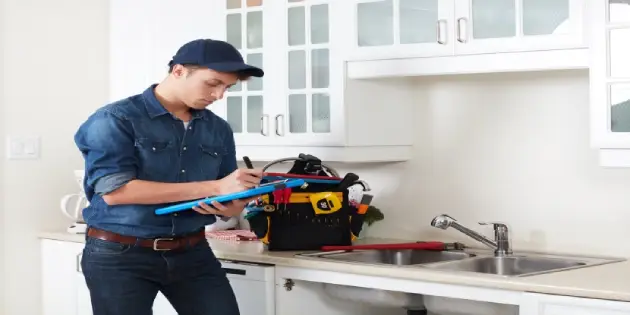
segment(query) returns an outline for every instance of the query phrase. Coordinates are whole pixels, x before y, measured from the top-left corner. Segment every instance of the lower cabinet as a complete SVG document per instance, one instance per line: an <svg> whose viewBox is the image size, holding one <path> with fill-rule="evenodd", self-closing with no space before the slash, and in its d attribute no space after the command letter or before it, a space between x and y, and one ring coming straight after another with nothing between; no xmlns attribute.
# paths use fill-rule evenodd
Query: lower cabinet
<svg viewBox="0 0 630 315"><path fill-rule="evenodd" d="M604 300L542 294L532 293L524 293L524 297L520 315L630 315L630 303L626 302Z"/></svg>
<svg viewBox="0 0 630 315"><path fill-rule="evenodd" d="M84 244L71 242L45 239L41 241L42 263L42 315L92 315L92 309L90 299L90 294L85 282L80 266L80 260ZM177 315L177 313L163 295L158 293L154 303L153 312L154 315Z"/></svg>
<svg viewBox="0 0 630 315"><path fill-rule="evenodd" d="M405 310L401 309L395 309L384 307L377 307L371 304L339 299L329 295L324 291L324 287L322 283L276 278L276 315L383 315L403 315L407 314Z"/></svg>
<svg viewBox="0 0 630 315"><path fill-rule="evenodd" d="M224 267L233 272L227 274L234 288L243 315L377 315L407 315L407 310L376 306L359 296L350 301L341 299L325 290L323 283L318 282L287 279L274 275L275 267L243 262L222 261ZM89 293L80 266L80 262L83 244L71 242L43 239L41 243L42 261L42 315L92 315ZM624 302L531 293L523 293L518 315L630 315L630 303ZM158 294L154 303L153 315L178 315L163 294Z"/></svg>

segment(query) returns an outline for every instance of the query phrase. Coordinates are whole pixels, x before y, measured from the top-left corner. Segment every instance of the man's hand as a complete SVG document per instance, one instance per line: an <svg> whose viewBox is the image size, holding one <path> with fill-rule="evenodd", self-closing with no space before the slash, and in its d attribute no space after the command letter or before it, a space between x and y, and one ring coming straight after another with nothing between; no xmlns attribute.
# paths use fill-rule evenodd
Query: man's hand
<svg viewBox="0 0 630 315"><path fill-rule="evenodd" d="M258 169L237 169L229 175L217 181L220 183L218 188L221 195L244 191L244 190L258 186L262 180L263 174L262 170Z"/></svg>
<svg viewBox="0 0 630 315"><path fill-rule="evenodd" d="M191 208L198 213L208 215L208 214L217 215L222 215L227 217L231 217L239 215L243 211L247 204L254 200L258 199L258 196L247 199L239 200L234 200L224 205L215 201L213 201L211 206L201 201L198 206Z"/></svg>

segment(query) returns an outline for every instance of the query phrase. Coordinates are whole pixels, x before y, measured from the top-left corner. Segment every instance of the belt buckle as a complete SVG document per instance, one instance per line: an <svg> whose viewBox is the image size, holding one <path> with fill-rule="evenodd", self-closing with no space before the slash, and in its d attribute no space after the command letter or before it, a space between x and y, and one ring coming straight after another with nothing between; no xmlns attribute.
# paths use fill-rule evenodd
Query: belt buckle
<svg viewBox="0 0 630 315"><path fill-rule="evenodd" d="M153 240L153 250L158 251L167 251L171 250L167 248L166 249L162 249L158 248L158 243L161 241L170 241L175 240L172 238L157 238Z"/></svg>

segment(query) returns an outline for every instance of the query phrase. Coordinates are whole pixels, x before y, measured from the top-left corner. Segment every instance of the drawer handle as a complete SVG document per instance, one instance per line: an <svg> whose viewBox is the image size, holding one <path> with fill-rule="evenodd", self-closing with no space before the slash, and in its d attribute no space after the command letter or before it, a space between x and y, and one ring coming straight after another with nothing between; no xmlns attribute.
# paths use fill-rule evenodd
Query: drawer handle
<svg viewBox="0 0 630 315"><path fill-rule="evenodd" d="M76 271L82 273L81 262L82 257L82 253L78 253L76 257Z"/></svg>
<svg viewBox="0 0 630 315"><path fill-rule="evenodd" d="M246 270L241 269L229 268L221 268L228 274L242 275L245 276L246 274Z"/></svg>

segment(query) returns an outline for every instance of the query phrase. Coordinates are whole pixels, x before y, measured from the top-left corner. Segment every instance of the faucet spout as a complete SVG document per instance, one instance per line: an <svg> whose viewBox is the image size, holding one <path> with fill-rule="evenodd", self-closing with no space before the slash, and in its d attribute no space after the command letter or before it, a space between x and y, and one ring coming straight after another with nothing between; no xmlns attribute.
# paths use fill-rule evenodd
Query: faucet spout
<svg viewBox="0 0 630 315"><path fill-rule="evenodd" d="M475 240L495 250L495 255L502 256L512 254L507 234L508 229L504 224L498 223L493 223L495 228L495 237L498 241L493 241L478 233L460 224L453 218L446 214L441 214L432 219L431 226L445 230L450 227L455 229ZM487 223L479 223L483 225Z"/></svg>

